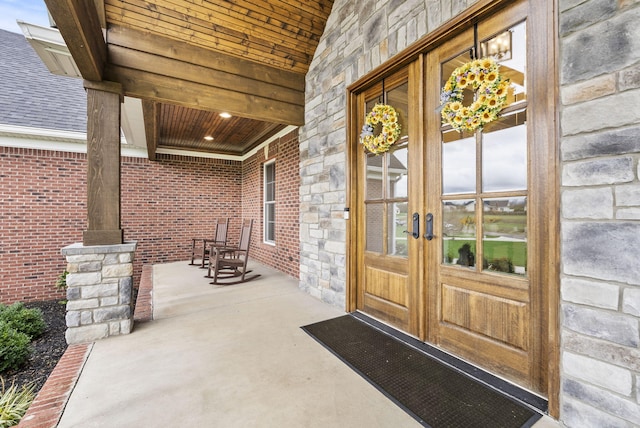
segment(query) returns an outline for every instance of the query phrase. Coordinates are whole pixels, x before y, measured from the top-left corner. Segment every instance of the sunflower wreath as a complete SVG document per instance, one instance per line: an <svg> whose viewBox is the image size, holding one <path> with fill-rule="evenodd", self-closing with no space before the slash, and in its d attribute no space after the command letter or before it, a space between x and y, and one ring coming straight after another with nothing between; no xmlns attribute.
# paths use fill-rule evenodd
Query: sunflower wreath
<svg viewBox="0 0 640 428"><path fill-rule="evenodd" d="M400 135L401 126L398 122L398 116L395 110L392 106L384 104L376 104L371 111L366 116L365 123L363 126L361 136L361 142L367 151L376 155L384 153L388 151L392 145L396 143ZM381 125L381 132L377 135L374 134L374 129L377 125Z"/></svg>
<svg viewBox="0 0 640 428"><path fill-rule="evenodd" d="M499 66L493 58L488 57L469 62L455 69L442 89L441 98L441 116L444 124L450 124L454 130L472 132L497 119L499 113L506 103L510 81L499 73ZM466 87L476 92L476 99L468 106L463 105L463 91Z"/></svg>

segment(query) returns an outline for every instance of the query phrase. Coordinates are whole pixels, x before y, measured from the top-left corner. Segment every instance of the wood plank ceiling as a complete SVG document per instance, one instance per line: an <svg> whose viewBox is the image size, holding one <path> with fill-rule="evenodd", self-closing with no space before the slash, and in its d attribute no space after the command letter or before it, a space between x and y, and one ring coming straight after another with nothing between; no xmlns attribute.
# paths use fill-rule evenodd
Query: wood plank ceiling
<svg viewBox="0 0 640 428"><path fill-rule="evenodd" d="M152 160L159 148L228 154L241 156L288 125L302 125L304 121L304 78L314 54L333 4L332 0L94 0L44 0L84 79L93 82L117 82L123 86L124 95L142 99L149 156ZM219 116L220 112L229 112L233 117L225 120ZM206 135L213 136L213 141L203 140Z"/></svg>

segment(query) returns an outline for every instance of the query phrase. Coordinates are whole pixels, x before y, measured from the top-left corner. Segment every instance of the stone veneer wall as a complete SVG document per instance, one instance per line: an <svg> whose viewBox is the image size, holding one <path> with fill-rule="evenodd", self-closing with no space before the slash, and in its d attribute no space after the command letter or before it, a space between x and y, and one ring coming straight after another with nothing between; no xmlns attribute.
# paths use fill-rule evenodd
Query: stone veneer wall
<svg viewBox="0 0 640 428"><path fill-rule="evenodd" d="M345 242L346 226L343 214L345 199L346 87L474 3L470 0L410 0L402 1L336 0L306 78L306 93L305 124L300 133L300 233L301 247L300 286L310 294L338 307L345 308L346 264Z"/></svg>
<svg viewBox="0 0 640 428"><path fill-rule="evenodd" d="M562 302L561 422L571 427L600 426L640 426L640 264L636 256L640 243L640 25L640 2L636 0L558 0L560 27L559 53L560 95L560 134L562 173L562 234L561 238ZM336 0L330 17L307 76L305 124L300 133L300 225L301 251L300 286L310 294L339 307L345 305L345 222L342 218L345 198L346 87L475 2L448 0L365 1Z"/></svg>
<svg viewBox="0 0 640 428"><path fill-rule="evenodd" d="M564 0L560 2L560 137L562 165L562 235L561 239L562 271L561 285L562 299L562 422L571 427L602 426L628 427L640 425L640 263L637 258L640 247L640 43L640 1L593 1Z"/></svg>

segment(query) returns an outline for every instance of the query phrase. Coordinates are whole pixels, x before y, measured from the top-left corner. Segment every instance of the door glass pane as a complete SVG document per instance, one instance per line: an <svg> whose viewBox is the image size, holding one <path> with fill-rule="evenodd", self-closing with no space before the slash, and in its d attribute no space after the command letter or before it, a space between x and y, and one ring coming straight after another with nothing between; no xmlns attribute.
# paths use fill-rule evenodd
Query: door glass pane
<svg viewBox="0 0 640 428"><path fill-rule="evenodd" d="M382 179L383 175L383 156L377 156L372 154L368 154L366 160L366 200L377 199L382 199L383 195L383 183Z"/></svg>
<svg viewBox="0 0 640 428"><path fill-rule="evenodd" d="M522 275L526 275L527 265L527 202L526 197L514 197L512 198L499 198L485 199L483 206L483 252L484 256L483 268L487 270Z"/></svg>
<svg viewBox="0 0 640 428"><path fill-rule="evenodd" d="M408 123L407 119L408 103L408 83L405 81L396 86L390 86L384 95L366 102L366 108L369 112L376 104L384 102L395 109L401 129L400 138L387 152L378 155L366 154L366 186L365 193L366 251L374 252L386 255L407 257L407 240L403 231L407 229L408 193Z"/></svg>
<svg viewBox="0 0 640 428"><path fill-rule="evenodd" d="M461 66L470 61L471 61L470 50L442 63L441 68L441 77L440 88L444 87L447 81L455 69ZM465 89L464 94L465 99L469 100L473 100L473 91Z"/></svg>
<svg viewBox="0 0 640 428"><path fill-rule="evenodd" d="M366 204L366 250L372 252L383 253L384 249L383 247L384 205L381 203L374 204Z"/></svg>
<svg viewBox="0 0 640 428"><path fill-rule="evenodd" d="M509 104L516 102L524 101L526 97L526 22L523 22L480 42L481 56L493 56L500 65L500 73L511 80L512 90L509 92L507 100Z"/></svg>
<svg viewBox="0 0 640 428"><path fill-rule="evenodd" d="M525 113L521 112L504 117L488 126L482 134L482 186L484 192L522 190L527 189L527 135L525 121Z"/></svg>
<svg viewBox="0 0 640 428"><path fill-rule="evenodd" d="M391 199L402 198L406 198L408 195L408 148L406 143L399 147L399 148L388 154L388 171L387 176L389 193L388 197Z"/></svg>
<svg viewBox="0 0 640 428"><path fill-rule="evenodd" d="M443 142L442 156L443 194L475 193L476 189L476 145L475 138L471 137L451 141L451 142Z"/></svg>
<svg viewBox="0 0 640 428"><path fill-rule="evenodd" d="M443 238L443 263L450 264L456 264L462 266L475 266L476 244L476 205L474 199L467 199L463 200L459 200L443 201L443 208L442 230Z"/></svg>
<svg viewBox="0 0 640 428"><path fill-rule="evenodd" d="M388 231L388 254L399 256L408 256L407 234L403 232L410 229L412 227L408 223L408 202L402 202L400 203L390 203Z"/></svg>
<svg viewBox="0 0 640 428"><path fill-rule="evenodd" d="M398 124L400 127L400 136L399 140L401 141L407 137L409 128L408 127L408 83L403 83L387 92L387 104L393 107L397 114L398 120Z"/></svg>

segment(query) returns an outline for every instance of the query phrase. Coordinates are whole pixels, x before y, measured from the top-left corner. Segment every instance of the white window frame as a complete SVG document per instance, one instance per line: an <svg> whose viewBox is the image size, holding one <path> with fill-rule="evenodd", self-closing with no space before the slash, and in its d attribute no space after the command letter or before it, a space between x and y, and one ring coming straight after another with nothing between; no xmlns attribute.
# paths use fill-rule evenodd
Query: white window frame
<svg viewBox="0 0 640 428"><path fill-rule="evenodd" d="M275 232L276 216L275 212L276 202L276 187L275 164L275 159L263 163L263 243L271 245L275 245ZM273 168L273 181L272 183L267 182L268 176L268 168ZM268 187L270 183L273 187L273 199L268 201ZM268 236L269 230L269 223L273 223L273 237ZM273 219L269 219L270 206L273 206Z"/></svg>

